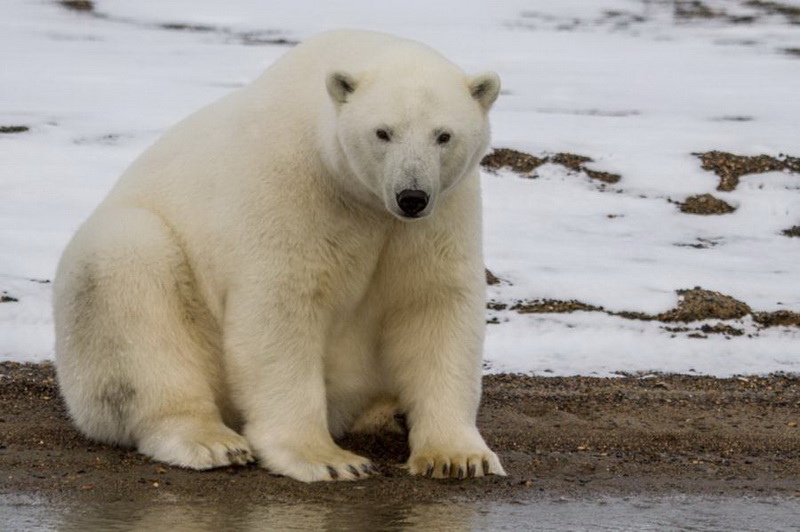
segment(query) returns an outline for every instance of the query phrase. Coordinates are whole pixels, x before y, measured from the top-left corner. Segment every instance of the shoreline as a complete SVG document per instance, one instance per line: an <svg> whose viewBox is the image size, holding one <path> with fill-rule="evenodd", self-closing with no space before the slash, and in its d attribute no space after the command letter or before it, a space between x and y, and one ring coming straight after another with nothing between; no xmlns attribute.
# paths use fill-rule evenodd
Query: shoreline
<svg viewBox="0 0 800 532"><path fill-rule="evenodd" d="M486 375L478 425L488 444L497 452L510 476L460 481L440 481L408 476L401 466L409 452L403 434L347 435L338 443L373 460L381 475L357 482L325 482L306 484L272 474L255 466L221 468L209 471L191 471L154 462L134 451L92 442L81 436L71 425L57 390L52 364L0 363L0 498L27 496L53 503L172 502L302 503L333 502L414 504L428 502L521 502L548 497L589 498L639 496L667 497L676 494L716 497L800 497L800 375L778 375L728 378L676 375L605 378L583 377L536 377L508 374Z"/></svg>

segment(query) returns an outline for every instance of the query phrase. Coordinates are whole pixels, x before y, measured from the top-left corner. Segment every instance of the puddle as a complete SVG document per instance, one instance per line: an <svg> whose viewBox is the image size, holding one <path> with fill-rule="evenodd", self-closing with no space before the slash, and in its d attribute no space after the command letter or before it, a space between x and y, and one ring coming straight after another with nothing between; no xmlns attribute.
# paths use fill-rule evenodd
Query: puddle
<svg viewBox="0 0 800 532"><path fill-rule="evenodd" d="M637 531L675 529L699 531L739 530L743 531L792 530L800 523L800 500L771 498L711 498L680 495L662 498L603 498L596 500L551 499L521 503L431 503L406 506L372 504L324 503L239 505L232 503L221 505L163 503L141 504L123 502L95 505L52 506L31 500L0 500L0 510L7 530L60 530L64 531L105 530L189 530L196 531L237 530L322 530L326 531L377 530L497 531L510 530L579 530Z"/></svg>

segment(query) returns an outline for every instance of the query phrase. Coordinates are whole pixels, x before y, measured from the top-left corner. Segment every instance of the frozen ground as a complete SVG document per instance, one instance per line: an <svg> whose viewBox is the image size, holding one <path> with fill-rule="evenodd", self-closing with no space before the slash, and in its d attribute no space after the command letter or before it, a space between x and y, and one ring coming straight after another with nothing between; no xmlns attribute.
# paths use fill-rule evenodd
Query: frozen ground
<svg viewBox="0 0 800 532"><path fill-rule="evenodd" d="M662 371L719 375L800 371L800 326L762 328L750 316L724 322L742 335L698 332L718 319L688 324L635 320L611 314L620 311L660 314L678 305L677 291L698 286L734 297L757 311L800 311L800 240L782 232L800 224L800 174L785 171L744 176L735 191L717 192L718 176L703 169L694 153L716 150L742 155L800 156L800 2L612 0L546 2L539 0L380 3L357 0L341 3L315 1L97 0L92 11L68 9L53 1L5 0L0 19L0 127L25 126L28 131L0 133L0 291L19 301L0 302L0 359L39 361L53 358L49 281L66 241L136 155L181 117L251 80L294 42L327 28L358 27L393 32L429 43L471 72L492 68L504 79L504 93L493 112L494 144L539 156L565 152L593 158L586 167L622 176L616 184L603 184L554 163L539 166L530 180L504 169L484 176L486 264L503 281L489 288L490 299L510 307L517 301L575 300L610 311L520 314L510 309L491 311L486 348L487 370L559 375ZM705 216L681 213L676 203L707 192L737 208L732 214Z"/></svg>

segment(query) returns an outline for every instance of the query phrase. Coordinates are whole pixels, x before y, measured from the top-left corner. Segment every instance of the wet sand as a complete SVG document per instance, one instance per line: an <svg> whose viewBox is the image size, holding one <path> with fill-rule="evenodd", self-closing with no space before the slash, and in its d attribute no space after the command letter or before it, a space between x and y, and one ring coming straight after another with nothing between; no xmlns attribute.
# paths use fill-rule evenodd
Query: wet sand
<svg viewBox="0 0 800 532"><path fill-rule="evenodd" d="M30 496L53 502L219 502L255 503L269 501L289 503L327 502L402 503L491 501L513 502L545 497L660 496L681 493L704 496L741 496L800 497L800 377L780 375L726 379L665 375L633 376L610 379L579 377L566 378L495 375L485 377L479 427L489 443L499 454L510 476L460 481L441 481L409 477L401 467L409 452L403 435L348 436L339 443L374 460L381 475L363 481L307 484L270 474L256 466L223 468L201 473L155 463L133 451L95 443L83 438L71 425L58 393L52 366L0 363L0 496Z"/></svg>

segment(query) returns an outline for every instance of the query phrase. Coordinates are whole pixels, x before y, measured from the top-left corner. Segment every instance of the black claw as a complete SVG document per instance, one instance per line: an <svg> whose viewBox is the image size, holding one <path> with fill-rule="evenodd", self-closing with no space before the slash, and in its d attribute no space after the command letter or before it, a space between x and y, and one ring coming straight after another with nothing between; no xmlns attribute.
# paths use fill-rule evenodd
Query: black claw
<svg viewBox="0 0 800 532"><path fill-rule="evenodd" d="M470 464L468 470L468 474L469 478L475 478L476 474L476 464Z"/></svg>
<svg viewBox="0 0 800 532"><path fill-rule="evenodd" d="M461 481L464 477L465 472L462 466L459 466L458 470L458 474L457 478Z"/></svg>
<svg viewBox="0 0 800 532"><path fill-rule="evenodd" d="M350 465L349 464L348 469L356 478L359 478L360 477L360 473L358 471L354 466Z"/></svg>
<svg viewBox="0 0 800 532"><path fill-rule="evenodd" d="M483 459L482 464L484 475L489 475L490 470L490 466L488 460L484 460Z"/></svg>
<svg viewBox="0 0 800 532"><path fill-rule="evenodd" d="M449 470L450 468L448 463L444 463L442 467L442 473L444 477L448 477L449 475Z"/></svg>
<svg viewBox="0 0 800 532"><path fill-rule="evenodd" d="M339 478L339 474L337 470L331 466L327 466L327 467L329 474L333 480L337 480Z"/></svg>
<svg viewBox="0 0 800 532"><path fill-rule="evenodd" d="M371 464L362 464L361 466L361 470L367 475L373 474L375 472Z"/></svg>
<svg viewBox="0 0 800 532"><path fill-rule="evenodd" d="M434 465L432 464L428 464L425 475L427 477L431 477L434 469Z"/></svg>
<svg viewBox="0 0 800 532"><path fill-rule="evenodd" d="M228 450L226 454L229 461L236 464L241 465L254 461L247 451L240 449L236 449L234 450Z"/></svg>

